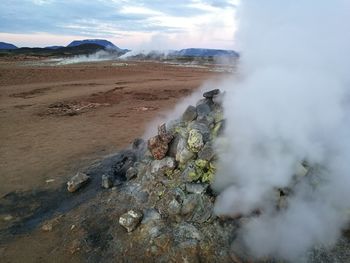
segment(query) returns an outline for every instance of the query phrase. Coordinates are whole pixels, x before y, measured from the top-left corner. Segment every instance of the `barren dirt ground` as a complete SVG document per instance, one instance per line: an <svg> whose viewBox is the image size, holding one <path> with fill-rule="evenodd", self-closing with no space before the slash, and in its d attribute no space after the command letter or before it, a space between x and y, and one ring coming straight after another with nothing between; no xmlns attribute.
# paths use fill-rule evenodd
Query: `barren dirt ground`
<svg viewBox="0 0 350 263"><path fill-rule="evenodd" d="M46 212L45 207L55 207L57 202L61 202L60 207L74 207L74 202L65 203L61 198L66 191L63 187L68 178L98 160L127 146L136 138L142 136L150 121L173 107L182 98L189 95L208 79L214 79L221 75L202 68L181 67L167 64L146 62L129 62L125 64L105 62L56 66L39 64L28 61L20 61L0 60L0 210L0 261L7 262L85 262L74 250L75 245L66 239L66 224L62 224L49 233L45 233L39 228L30 228L39 225L35 218L29 222L25 232L17 232L16 228L9 228L39 209L43 215L52 216ZM72 218L81 216L79 210L74 210ZM98 226L102 222L95 222Z"/></svg>
<svg viewBox="0 0 350 263"><path fill-rule="evenodd" d="M164 111L174 106L179 99L190 94L205 81L218 75L205 69L180 67L161 63L139 62L130 62L125 65L107 62L58 66L33 65L27 61L0 61L0 156L0 197L12 191L23 191L39 188L53 188L59 185L82 167L101 157L121 149L143 134L148 122Z"/></svg>

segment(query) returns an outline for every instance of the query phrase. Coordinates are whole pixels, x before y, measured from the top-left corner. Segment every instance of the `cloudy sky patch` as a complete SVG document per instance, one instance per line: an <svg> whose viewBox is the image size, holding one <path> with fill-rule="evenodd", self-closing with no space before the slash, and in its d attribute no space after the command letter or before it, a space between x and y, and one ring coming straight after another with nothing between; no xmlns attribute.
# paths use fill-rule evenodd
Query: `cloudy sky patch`
<svg viewBox="0 0 350 263"><path fill-rule="evenodd" d="M66 41L71 37L80 38L107 38L119 46L131 48L138 48L144 45L151 45L153 40L161 38L167 41L168 48L196 47L233 48L233 35L235 30L234 13L238 0L190 0L166 1L156 0L152 1L140 0L97 0L93 1L79 0L4 0L8 3L0 10L0 41L11 42L20 46L67 45ZM61 41L57 38L51 36L61 36Z"/></svg>

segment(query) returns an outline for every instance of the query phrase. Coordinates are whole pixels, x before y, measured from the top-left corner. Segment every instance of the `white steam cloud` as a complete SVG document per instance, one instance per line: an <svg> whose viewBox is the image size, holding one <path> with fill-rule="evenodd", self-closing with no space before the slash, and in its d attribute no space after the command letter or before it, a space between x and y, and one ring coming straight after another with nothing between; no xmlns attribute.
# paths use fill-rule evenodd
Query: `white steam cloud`
<svg viewBox="0 0 350 263"><path fill-rule="evenodd" d="M63 58L58 60L56 59L53 61L58 61L58 65L74 64L79 63L94 62L105 61L114 60L118 60L120 55L120 54L109 51L101 50L95 53L86 55L79 55L67 58Z"/></svg>
<svg viewBox="0 0 350 263"><path fill-rule="evenodd" d="M238 10L239 28L236 39L241 52L239 77L229 81L221 88L227 91L224 106L227 122L225 138L226 149L221 149L219 170L214 186L220 193L215 206L216 213L222 215L248 215L257 210L261 210L261 215L255 217L243 226L239 236L251 255L256 257L271 256L293 261L315 245L331 246L335 243L349 220L350 194L350 96L350 34L348 28L350 24L350 2L346 0L322 0L318 1L306 0L285 1L275 0L244 0ZM310 174L297 183L288 197L288 206L284 209L278 210L272 200L277 189L292 186L297 165L306 160L313 169Z"/></svg>

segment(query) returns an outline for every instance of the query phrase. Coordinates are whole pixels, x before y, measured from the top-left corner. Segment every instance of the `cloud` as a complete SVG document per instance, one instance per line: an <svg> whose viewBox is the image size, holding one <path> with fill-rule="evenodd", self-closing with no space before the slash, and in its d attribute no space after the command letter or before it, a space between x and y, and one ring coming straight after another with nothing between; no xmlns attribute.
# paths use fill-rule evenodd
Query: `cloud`
<svg viewBox="0 0 350 263"><path fill-rule="evenodd" d="M234 9L234 0L208 1L193 0L165 1L156 0L152 1L138 0L98 0L94 1L76 0L11 0L6 7L0 10L0 32L12 34L26 34L42 32L46 34L75 35L94 37L116 38L139 33L148 34L148 39L157 34L162 34L175 36L175 34L203 35L214 30L223 32L219 38L231 39L232 32L226 37L226 33L234 27L233 17Z"/></svg>

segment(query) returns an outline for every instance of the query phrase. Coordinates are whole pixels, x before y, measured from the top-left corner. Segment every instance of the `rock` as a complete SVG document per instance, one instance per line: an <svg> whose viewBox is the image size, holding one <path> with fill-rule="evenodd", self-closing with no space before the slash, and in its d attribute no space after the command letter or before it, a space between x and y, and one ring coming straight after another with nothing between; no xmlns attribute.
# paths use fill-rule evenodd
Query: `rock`
<svg viewBox="0 0 350 263"><path fill-rule="evenodd" d="M175 199L174 199L169 203L168 207L168 211L167 211L169 215L176 215L180 214L181 210L181 204Z"/></svg>
<svg viewBox="0 0 350 263"><path fill-rule="evenodd" d="M221 120L223 121L220 121L217 123L215 125L212 132L213 137L215 138L220 135L222 135L225 128L225 120Z"/></svg>
<svg viewBox="0 0 350 263"><path fill-rule="evenodd" d="M81 172L78 172L77 174L70 179L67 183L67 190L70 192L74 192L76 191L84 185L89 181L90 177L85 174Z"/></svg>
<svg viewBox="0 0 350 263"><path fill-rule="evenodd" d="M188 145L191 151L195 152L199 152L202 148L204 146L203 137L199 130L195 129L191 129L193 130L190 130L188 140Z"/></svg>
<svg viewBox="0 0 350 263"><path fill-rule="evenodd" d="M202 237L201 238L201 234L197 228L191 224L187 223L184 222L184 223L179 224L174 230L175 233L177 233L176 237L181 240L183 241L190 240L196 240L200 241Z"/></svg>
<svg viewBox="0 0 350 263"><path fill-rule="evenodd" d="M182 116L182 120L186 122L190 122L196 119L197 117L197 111L196 107L192 106L188 106L186 110L185 111Z"/></svg>
<svg viewBox="0 0 350 263"><path fill-rule="evenodd" d="M124 227L127 231L127 232L131 232L136 229L136 228L142 220L143 216L142 212L135 210L129 210L129 211L121 216L120 216L119 220L119 224Z"/></svg>
<svg viewBox="0 0 350 263"><path fill-rule="evenodd" d="M169 145L169 149L168 150L167 155L171 157L176 158L177 148L179 143L181 139L181 137L178 133L174 138Z"/></svg>
<svg viewBox="0 0 350 263"><path fill-rule="evenodd" d="M207 221L212 217L213 209L213 203L210 198L204 195L198 194L191 194L187 196L187 197L183 202L181 213L182 215L186 216L186 220L189 221L199 223L203 223Z"/></svg>
<svg viewBox="0 0 350 263"><path fill-rule="evenodd" d="M43 225L42 225L41 229L46 232L48 232L52 231L53 227L53 226L50 222L48 223L47 223Z"/></svg>
<svg viewBox="0 0 350 263"><path fill-rule="evenodd" d="M210 102L209 102L206 100L204 100L204 101L196 106L197 118L200 119L210 114L211 112Z"/></svg>
<svg viewBox="0 0 350 263"><path fill-rule="evenodd" d="M207 122L203 120L204 121L194 121L189 124L188 127L189 130L195 129L199 131L202 134L204 143L205 143L211 140L211 131L209 127Z"/></svg>
<svg viewBox="0 0 350 263"><path fill-rule="evenodd" d="M157 210L153 208L145 210L143 218L141 224L147 224L154 221L161 220L161 216Z"/></svg>
<svg viewBox="0 0 350 263"><path fill-rule="evenodd" d="M208 188L209 185L208 184L200 183L186 183L185 188L185 190L189 193L197 194L201 194L205 193Z"/></svg>
<svg viewBox="0 0 350 263"><path fill-rule="evenodd" d="M11 215L5 215L3 218L4 221L10 221L14 219L15 218Z"/></svg>
<svg viewBox="0 0 350 263"><path fill-rule="evenodd" d="M113 166L113 172L115 179L121 181L125 181L126 172L129 168L133 166L137 159L137 157L134 150L125 150L121 152L120 153L120 154L115 162L115 164Z"/></svg>
<svg viewBox="0 0 350 263"><path fill-rule="evenodd" d="M171 157L165 157L164 159L160 160L156 160L152 161L151 166L151 173L155 175L163 175L168 171L172 171L175 169L176 165L175 159Z"/></svg>
<svg viewBox="0 0 350 263"><path fill-rule="evenodd" d="M201 174L198 174L196 170L196 168L194 162L189 162L191 163L188 163L181 176L182 176L183 181L187 182L191 182L199 180L201 178Z"/></svg>
<svg viewBox="0 0 350 263"><path fill-rule="evenodd" d="M168 145L174 137L169 133L167 133L165 128L165 124L164 124L158 127L158 135L153 137L148 140L148 148L155 159L159 160L163 159L166 155L168 151Z"/></svg>
<svg viewBox="0 0 350 263"><path fill-rule="evenodd" d="M203 97L211 99L216 96L220 94L220 90L218 89L213 89L215 90L208 91L204 93L203 92Z"/></svg>
<svg viewBox="0 0 350 263"><path fill-rule="evenodd" d="M180 138L178 143L177 145L177 149L175 157L178 162L182 164L187 162L193 158L194 157L194 153L187 148L187 143L184 138Z"/></svg>
<svg viewBox="0 0 350 263"><path fill-rule="evenodd" d="M130 180L136 177L138 173L138 170L134 167L130 167L126 172L126 179L129 180Z"/></svg>
<svg viewBox="0 0 350 263"><path fill-rule="evenodd" d="M204 146L198 153L198 158L204 160L209 161L214 157L215 153L213 148L211 144L211 143L207 142Z"/></svg>
<svg viewBox="0 0 350 263"><path fill-rule="evenodd" d="M184 215L186 215L190 213L194 210L197 205L198 201L198 195L194 194L189 194L185 200L184 199L183 205L181 210L181 214Z"/></svg>
<svg viewBox="0 0 350 263"><path fill-rule="evenodd" d="M113 177L109 175L105 174L103 174L101 178L101 186L106 189L108 189L112 187L113 187Z"/></svg>

